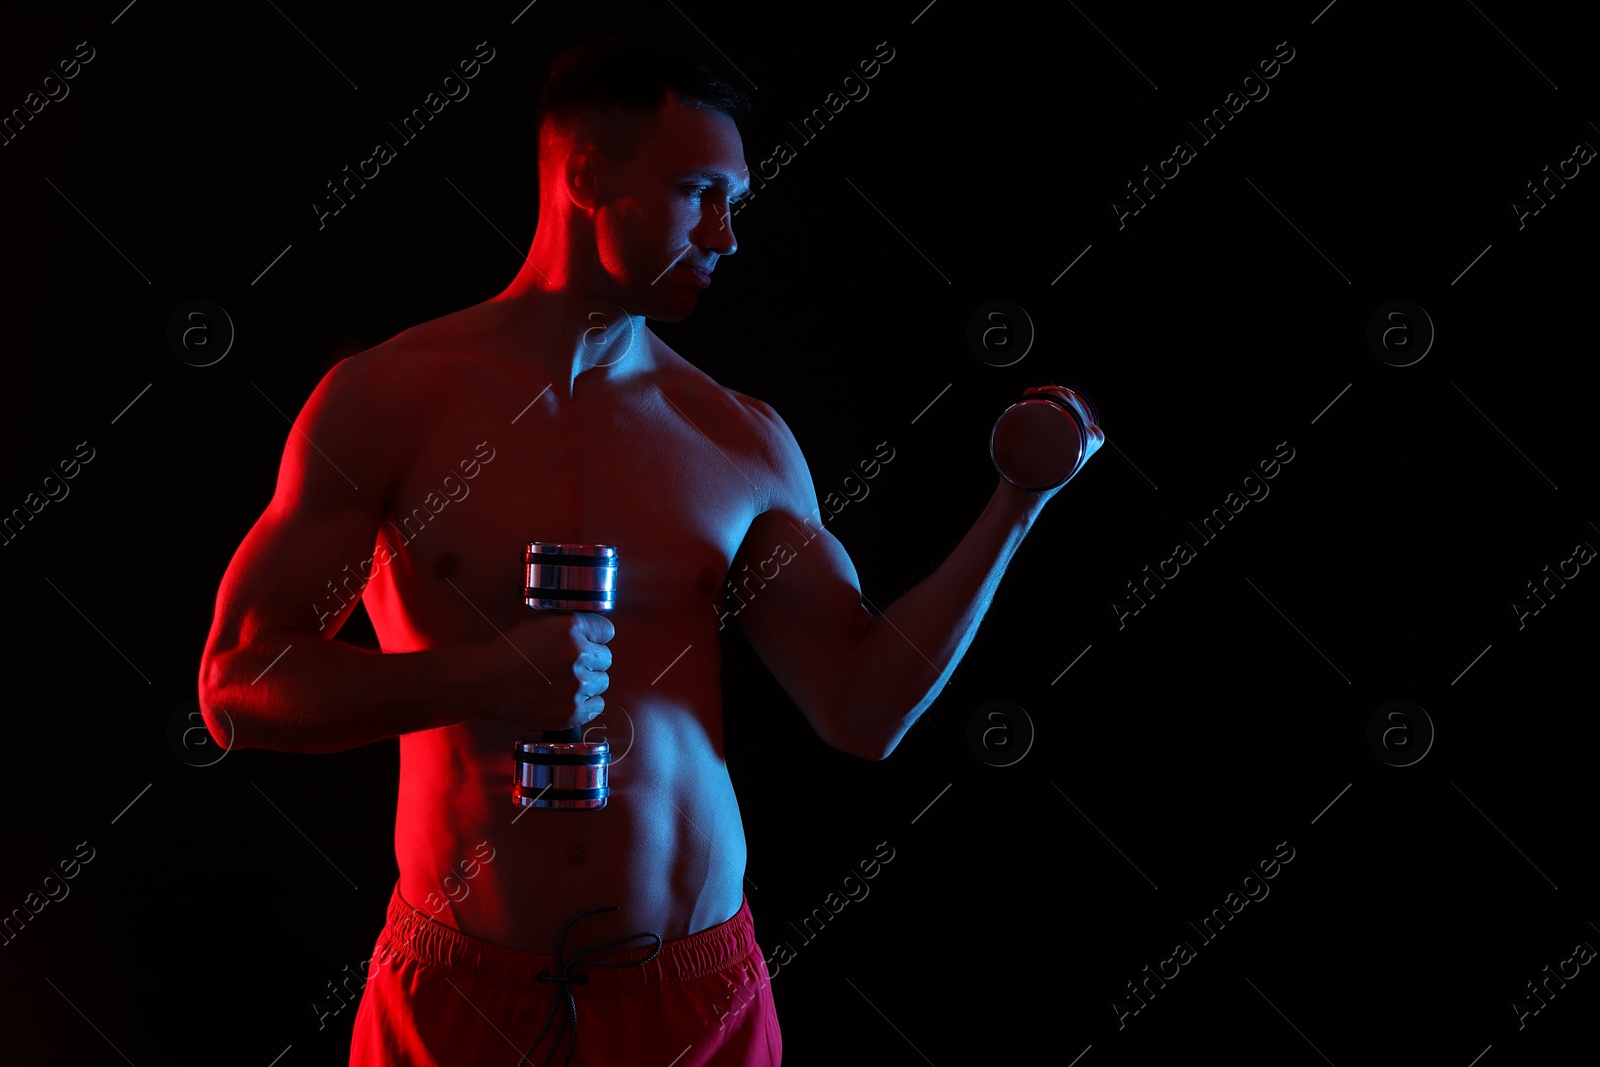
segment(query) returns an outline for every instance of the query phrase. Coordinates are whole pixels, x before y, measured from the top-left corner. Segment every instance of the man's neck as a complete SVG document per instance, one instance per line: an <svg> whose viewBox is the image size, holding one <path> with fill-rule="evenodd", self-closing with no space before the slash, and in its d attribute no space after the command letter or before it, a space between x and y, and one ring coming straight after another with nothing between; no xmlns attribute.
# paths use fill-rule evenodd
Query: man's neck
<svg viewBox="0 0 1600 1067"><path fill-rule="evenodd" d="M587 394L612 390L659 369L650 331L643 317L630 315L620 306L602 298L571 289L558 291L522 285L526 269L507 290L494 299L510 332L520 340L519 350L527 361L544 372L551 379L551 390L560 401L572 402L580 390Z"/></svg>

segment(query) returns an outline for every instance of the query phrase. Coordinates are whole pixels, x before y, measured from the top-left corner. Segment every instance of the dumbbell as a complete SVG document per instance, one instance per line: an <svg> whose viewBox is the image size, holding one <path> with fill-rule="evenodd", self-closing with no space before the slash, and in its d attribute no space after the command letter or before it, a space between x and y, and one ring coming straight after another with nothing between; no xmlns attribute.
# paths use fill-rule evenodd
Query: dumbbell
<svg viewBox="0 0 1600 1067"><path fill-rule="evenodd" d="M610 793L608 779L611 751L608 742L584 742L581 726L545 732L539 740L515 742L513 800L518 806L554 810L596 810L605 807ZM540 611L610 612L616 604L617 551L614 546L594 544L531 542L525 548L525 604Z"/></svg>
<svg viewBox="0 0 1600 1067"><path fill-rule="evenodd" d="M990 456L999 474L1016 487L1033 492L1055 490L1071 479L1103 442L1096 407L1088 397L1062 386L1043 386L1026 389L1022 398L1001 412L991 431Z"/></svg>

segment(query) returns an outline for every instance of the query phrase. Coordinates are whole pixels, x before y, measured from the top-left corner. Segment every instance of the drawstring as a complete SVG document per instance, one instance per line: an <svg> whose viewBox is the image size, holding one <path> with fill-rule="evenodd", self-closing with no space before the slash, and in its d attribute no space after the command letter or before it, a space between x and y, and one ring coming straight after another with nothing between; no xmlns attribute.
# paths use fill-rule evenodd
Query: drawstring
<svg viewBox="0 0 1600 1067"><path fill-rule="evenodd" d="M593 961L582 963L584 967L627 967L641 965L656 957L662 946L662 938L654 933L642 932L581 950L568 960L563 960L564 938L569 928L579 920L597 914L619 910L617 905L589 910L567 921L558 937L557 972L554 976L542 969L537 976L539 983L552 982L557 985L556 999L539 1035L519 1060L518 1067L532 1055L534 1050L543 1040L564 1000L567 1010L555 1032L551 1049L538 1067L546 1067L560 1046L569 1022L571 1026L571 1041L564 1064L569 1064L576 1049L577 1031L577 1016L575 999L570 988L573 983L584 985L589 983L589 976L578 969L581 958L642 938L652 938L657 944L648 956L631 962Z"/></svg>

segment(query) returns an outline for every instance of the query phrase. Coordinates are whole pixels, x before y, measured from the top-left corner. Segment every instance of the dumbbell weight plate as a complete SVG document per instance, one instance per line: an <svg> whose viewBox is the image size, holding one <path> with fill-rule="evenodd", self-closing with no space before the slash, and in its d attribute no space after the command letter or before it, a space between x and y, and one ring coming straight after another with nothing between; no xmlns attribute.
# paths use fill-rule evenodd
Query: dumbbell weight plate
<svg viewBox="0 0 1600 1067"><path fill-rule="evenodd" d="M997 418L991 434L990 455L998 472L1012 484L1029 491L1048 491L1063 485L1075 472L1083 458L1088 437L1079 416L1069 405L1050 394L1036 393L1012 404Z"/></svg>

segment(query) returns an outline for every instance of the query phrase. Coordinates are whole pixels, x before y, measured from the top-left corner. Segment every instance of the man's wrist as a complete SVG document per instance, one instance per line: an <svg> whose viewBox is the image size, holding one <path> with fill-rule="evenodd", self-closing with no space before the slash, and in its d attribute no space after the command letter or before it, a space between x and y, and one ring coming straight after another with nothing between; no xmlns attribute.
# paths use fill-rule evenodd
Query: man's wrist
<svg viewBox="0 0 1600 1067"><path fill-rule="evenodd" d="M991 501L1011 517L1031 524L1042 510L1044 506L1059 490L1033 491L1020 488L1001 476Z"/></svg>

